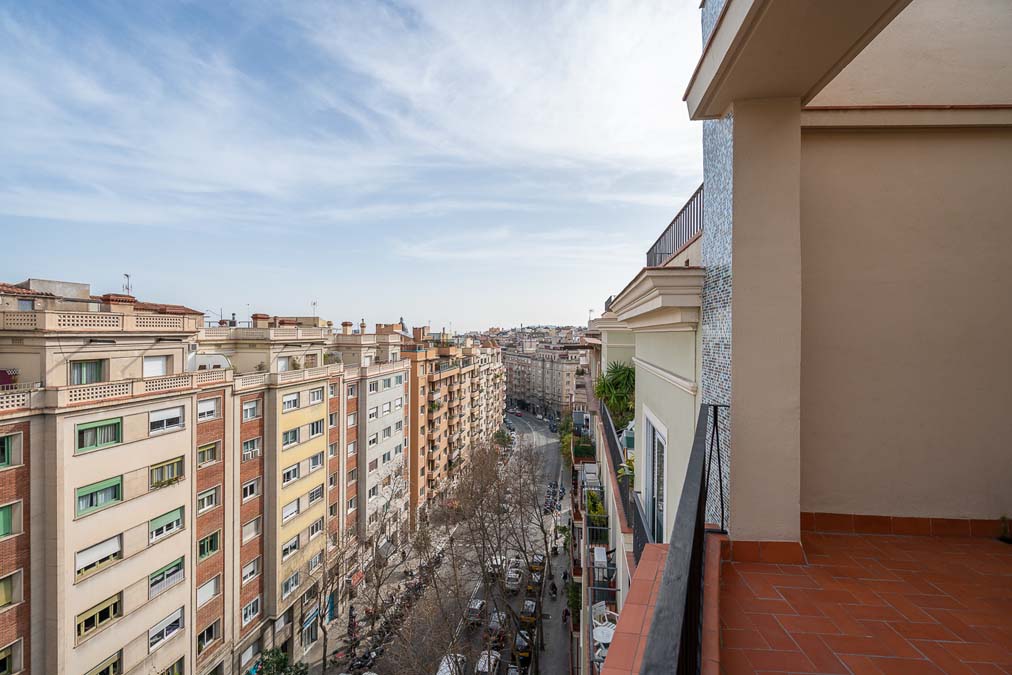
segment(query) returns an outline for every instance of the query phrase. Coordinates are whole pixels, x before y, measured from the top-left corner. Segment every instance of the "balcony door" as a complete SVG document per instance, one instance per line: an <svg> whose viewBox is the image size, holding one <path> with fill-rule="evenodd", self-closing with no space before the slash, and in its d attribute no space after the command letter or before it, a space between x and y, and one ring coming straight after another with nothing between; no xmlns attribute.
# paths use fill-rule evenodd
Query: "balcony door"
<svg viewBox="0 0 1012 675"><path fill-rule="evenodd" d="M646 510L646 524L650 531L654 542L660 543L664 541L664 523L665 483L666 439L664 433L655 426L650 417L644 417L646 458L644 458L645 478L645 495L644 506Z"/></svg>

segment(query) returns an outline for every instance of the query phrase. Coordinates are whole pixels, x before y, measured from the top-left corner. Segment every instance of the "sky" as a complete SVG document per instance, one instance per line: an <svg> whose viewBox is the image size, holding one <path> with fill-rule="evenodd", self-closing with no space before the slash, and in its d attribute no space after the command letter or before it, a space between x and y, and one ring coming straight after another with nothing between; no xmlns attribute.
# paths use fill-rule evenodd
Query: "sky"
<svg viewBox="0 0 1012 675"><path fill-rule="evenodd" d="M636 274L650 245L701 181L701 126L688 120L681 97L700 52L698 3L686 0L497 2L464 0L284 2L0 2L0 240L8 251L0 281L17 282L30 277L88 282L94 293L121 292L123 273L131 274L134 294L142 300L186 304L217 320L219 313L312 315L333 319L386 323L403 316L408 323L462 331L523 324L582 324Z"/></svg>

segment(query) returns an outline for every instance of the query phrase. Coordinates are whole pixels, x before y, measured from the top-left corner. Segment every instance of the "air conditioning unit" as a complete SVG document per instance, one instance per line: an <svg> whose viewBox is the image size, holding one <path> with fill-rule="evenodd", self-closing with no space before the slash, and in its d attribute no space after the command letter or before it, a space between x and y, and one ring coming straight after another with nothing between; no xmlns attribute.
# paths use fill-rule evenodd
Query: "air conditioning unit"
<svg viewBox="0 0 1012 675"><path fill-rule="evenodd" d="M191 352L196 352L198 348L198 344L196 343L191 343L188 350Z"/></svg>

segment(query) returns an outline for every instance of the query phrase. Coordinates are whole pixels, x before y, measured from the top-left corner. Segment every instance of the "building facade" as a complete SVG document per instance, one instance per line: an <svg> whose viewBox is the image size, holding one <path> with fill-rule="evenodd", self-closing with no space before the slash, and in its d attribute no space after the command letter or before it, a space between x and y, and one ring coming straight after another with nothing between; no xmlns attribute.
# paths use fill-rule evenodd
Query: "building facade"
<svg viewBox="0 0 1012 675"><path fill-rule="evenodd" d="M508 404L539 414L557 419L573 410L578 373L581 369L579 352L560 348L535 347L528 351L505 351L503 357L506 369L506 395Z"/></svg>

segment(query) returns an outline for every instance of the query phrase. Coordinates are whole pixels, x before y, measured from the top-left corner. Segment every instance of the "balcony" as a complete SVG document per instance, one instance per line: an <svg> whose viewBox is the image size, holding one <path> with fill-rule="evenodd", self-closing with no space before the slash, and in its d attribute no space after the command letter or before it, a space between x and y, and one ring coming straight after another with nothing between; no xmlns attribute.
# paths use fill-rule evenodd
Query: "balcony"
<svg viewBox="0 0 1012 675"><path fill-rule="evenodd" d="M8 311L0 313L0 331L36 331L100 333L105 332L122 332L163 333L168 332L195 333L200 329L198 317L191 315L177 315L134 313L45 311Z"/></svg>
<svg viewBox="0 0 1012 675"><path fill-rule="evenodd" d="M206 327L201 330L200 337L201 341L255 341L264 340L323 339L333 334L333 330L329 328L317 327L289 327L261 328L221 326Z"/></svg>
<svg viewBox="0 0 1012 675"><path fill-rule="evenodd" d="M646 267L652 267L660 266L703 231L704 185L700 186L690 198L646 253Z"/></svg>

